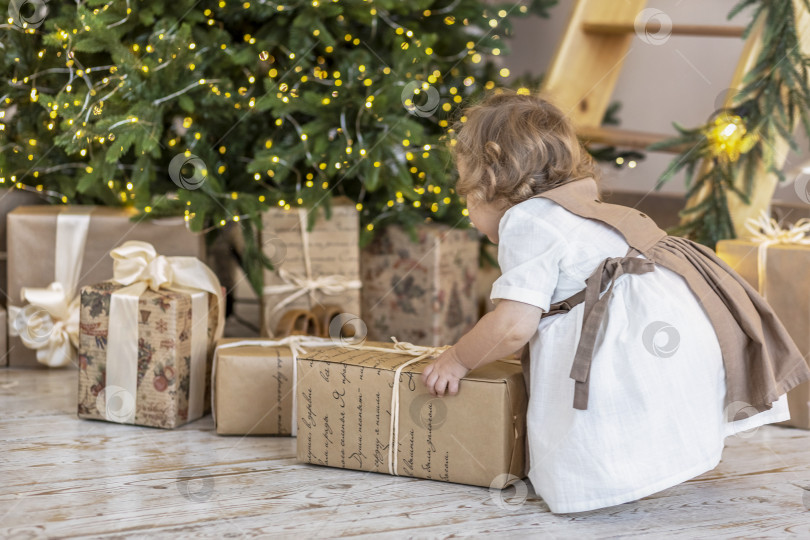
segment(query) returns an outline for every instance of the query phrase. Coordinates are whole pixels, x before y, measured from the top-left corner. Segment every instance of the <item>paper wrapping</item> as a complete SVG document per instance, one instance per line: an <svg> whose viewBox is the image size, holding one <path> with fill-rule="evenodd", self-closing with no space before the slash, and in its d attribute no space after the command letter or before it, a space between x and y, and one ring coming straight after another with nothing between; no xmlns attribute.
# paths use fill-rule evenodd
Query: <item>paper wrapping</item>
<svg viewBox="0 0 810 540"><path fill-rule="evenodd" d="M155 291L148 289L139 298L137 389L135 400L135 424L163 428L174 428L196 419L189 416L188 406L190 393L192 303L191 294L165 290ZM106 349L109 326L110 299L113 292L124 287L113 282L104 282L82 288L81 301L79 358L78 417L105 420L105 400L103 394L106 384ZM212 344L217 322L216 298L209 294L208 326L207 335L208 343ZM210 412L211 353L206 362L204 413Z"/></svg>
<svg viewBox="0 0 810 540"><path fill-rule="evenodd" d="M9 212L18 206L44 204L44 200L35 194L25 191L14 189L0 189L0 288L3 293L0 299L0 305L5 306L7 302L7 263L6 218ZM5 365L5 358L0 361L0 366ZM5 347L3 350L5 355Z"/></svg>
<svg viewBox="0 0 810 540"><path fill-rule="evenodd" d="M764 278L764 296L806 359L810 359L810 284L806 278L810 264L810 246L790 244L777 244L767 247L767 266ZM756 289L759 285L758 260L758 243L745 240L723 240L717 243L717 254ZM788 397L791 419L783 424L810 430L810 383L803 383L789 392Z"/></svg>
<svg viewBox="0 0 810 540"><path fill-rule="evenodd" d="M5 308L0 307L0 366L5 365L8 356L7 339L7 312Z"/></svg>
<svg viewBox="0 0 810 540"><path fill-rule="evenodd" d="M327 221L324 208L318 208L319 215L312 230L308 232L312 277L335 275L343 276L348 280L359 280L359 216L354 204L344 198L336 198L331 204L331 218ZM306 269L298 209L273 208L263 213L261 237L263 253L277 266L274 271L264 270L264 286L284 285L285 281L279 275L278 270L282 269L300 276L306 276ZM305 294L273 313L267 314L278 302L291 293L265 294L262 299L263 325L263 335L271 335L267 329L274 333L279 320L286 311L293 309L312 309L319 305L335 304L341 307L343 312L360 316L360 289L354 289L334 294L324 294L319 291L313 295Z"/></svg>
<svg viewBox="0 0 810 540"><path fill-rule="evenodd" d="M426 224L417 227L418 241L413 243L406 231L397 226L387 227L361 252L362 288L362 317L368 329L367 339L385 341L392 336L418 345L437 346L455 342L473 327L478 318L478 305L475 285L478 272L479 242L475 231L451 228L441 224Z"/></svg>
<svg viewBox="0 0 810 540"><path fill-rule="evenodd" d="M113 261L109 254L110 250L127 240L139 240L151 243L159 253L168 256L192 256L204 259L204 237L188 231L182 219L134 222L130 220L134 211L104 207L93 207L82 265L79 287L101 282L113 274ZM7 222L8 236L8 302L12 305L22 306L21 289L25 287L46 287L54 281L54 272L57 216L65 206L35 206L17 208L8 214ZM25 347L19 338L9 336L9 365L16 367L45 367L37 362L34 351Z"/></svg>
<svg viewBox="0 0 810 540"><path fill-rule="evenodd" d="M213 382L214 392L213 408L217 433L221 435L291 435L293 414L293 357L290 348L286 346L263 347L253 344L218 350ZM218 346L243 340L236 338L226 338L219 341Z"/></svg>
<svg viewBox="0 0 810 540"><path fill-rule="evenodd" d="M527 398L520 365L515 362L494 362L471 372L462 380L458 395L434 399L419 380L420 374L429 361L423 360L406 367L401 374L399 384L399 441L395 472L399 475L489 487L502 488L523 476ZM392 390L396 368L414 357L402 354L360 350L342 347L311 349L298 359L297 405L298 421L297 456L299 461L326 466L385 473L389 471L389 438ZM365 342L365 345L389 347L390 344Z"/></svg>

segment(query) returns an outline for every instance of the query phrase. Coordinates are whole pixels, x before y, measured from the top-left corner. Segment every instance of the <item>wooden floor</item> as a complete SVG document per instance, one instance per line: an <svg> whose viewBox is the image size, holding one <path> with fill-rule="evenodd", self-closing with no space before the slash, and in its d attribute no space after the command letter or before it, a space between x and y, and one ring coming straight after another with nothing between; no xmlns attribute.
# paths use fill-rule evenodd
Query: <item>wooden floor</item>
<svg viewBox="0 0 810 540"><path fill-rule="evenodd" d="M405 536L428 537L500 535L593 538L640 536L688 538L786 537L810 538L810 490L810 443L810 432L778 427L761 428L746 438L729 438L723 461L713 472L638 502L584 514L553 515L529 487L527 496L511 488L503 493L480 488L303 465L296 462L294 438L217 437L210 416L173 432L76 419L75 371L31 371L0 369L0 538L81 537L253 538L266 537Z"/></svg>

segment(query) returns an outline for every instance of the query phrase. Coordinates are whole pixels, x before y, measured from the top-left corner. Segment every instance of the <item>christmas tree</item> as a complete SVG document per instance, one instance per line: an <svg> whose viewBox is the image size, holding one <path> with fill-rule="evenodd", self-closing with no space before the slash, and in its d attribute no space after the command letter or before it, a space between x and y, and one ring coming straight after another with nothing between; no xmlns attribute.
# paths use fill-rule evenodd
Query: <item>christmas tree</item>
<svg viewBox="0 0 810 540"><path fill-rule="evenodd" d="M531 13L544 16L556 0L538 0L498 5L476 0L313 0L284 2L207 0L46 2L42 0L14 0L0 4L9 14L3 33L2 144L0 184L43 192L56 202L134 206L144 216L184 215L192 230L205 231L237 222L247 236L246 268L255 288L261 288L261 256L254 240L260 211L270 205L311 207L329 204L330 196L347 195L361 211L363 243L388 222L410 226L428 219L463 226L465 211L452 189L454 177L445 142L447 125L462 103L504 82L509 73L496 62L505 52L510 18Z"/></svg>

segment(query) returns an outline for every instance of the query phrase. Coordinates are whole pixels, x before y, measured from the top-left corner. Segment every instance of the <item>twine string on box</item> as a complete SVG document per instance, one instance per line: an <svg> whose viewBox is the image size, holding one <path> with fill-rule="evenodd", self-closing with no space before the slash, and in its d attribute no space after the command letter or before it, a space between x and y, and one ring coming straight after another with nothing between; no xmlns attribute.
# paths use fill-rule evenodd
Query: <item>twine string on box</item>
<svg viewBox="0 0 810 540"><path fill-rule="evenodd" d="M301 234L302 246L305 269L305 275L300 275L282 268L277 269L277 274L283 283L265 286L263 290L263 296L283 294L288 294L271 308L268 301L265 314L265 331L268 336L274 336L273 329L269 327L271 318L283 308L304 295L309 295L310 301L310 306L317 302L316 294L317 292L327 295L333 295L362 288L362 284L360 280L350 278L344 275L335 274L312 277L312 264L307 227L307 213L305 209L297 208Z"/></svg>
<svg viewBox="0 0 810 540"><path fill-rule="evenodd" d="M758 276L758 291L762 297L766 298L765 281L765 273L767 262L767 250L769 246L780 244L810 245L810 219L803 218L786 228L782 228L775 219L769 217L767 213L763 210L758 218L749 218L746 222L745 227L752 235L752 240L758 244L758 258L757 262Z"/></svg>

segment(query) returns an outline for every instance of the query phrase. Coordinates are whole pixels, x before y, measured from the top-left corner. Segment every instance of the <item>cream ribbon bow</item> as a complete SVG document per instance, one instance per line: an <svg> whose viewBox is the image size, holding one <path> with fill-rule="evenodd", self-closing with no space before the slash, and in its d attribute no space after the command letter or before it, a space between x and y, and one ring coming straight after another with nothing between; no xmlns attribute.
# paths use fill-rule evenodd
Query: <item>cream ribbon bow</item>
<svg viewBox="0 0 810 540"><path fill-rule="evenodd" d="M277 312L285 306L307 293L318 292L329 295L339 294L348 290L361 288L361 280L353 280L341 275L327 275L315 277L303 276L285 270L281 267L278 271L278 276L286 283L277 285L264 286L263 293L267 295L291 293L277 303L269 313L271 315Z"/></svg>
<svg viewBox="0 0 810 540"><path fill-rule="evenodd" d="M75 358L78 345L80 296L69 298L61 282L53 282L46 288L23 288L21 293L22 299L29 303L24 307L9 306L10 331L12 336L19 336L25 346L36 351L37 361L50 367L60 367L70 364Z"/></svg>
<svg viewBox="0 0 810 540"><path fill-rule="evenodd" d="M115 293L139 295L146 290L173 289L203 291L213 294L217 298L218 318L215 339L221 337L224 327L224 311L225 301L219 280L211 269L196 257L180 256L169 257L158 255L154 247L150 243L139 241L128 241L109 252L113 260L113 281L126 286Z"/></svg>
<svg viewBox="0 0 810 540"><path fill-rule="evenodd" d="M752 240L758 243L758 290L764 299L766 295L765 286L765 273L767 262L767 248L772 245L783 244L789 244L810 245L810 237L806 236L810 233L810 219L802 218L784 230L775 219L769 217L763 209L759 218L749 218L746 222L745 227L752 235Z"/></svg>

